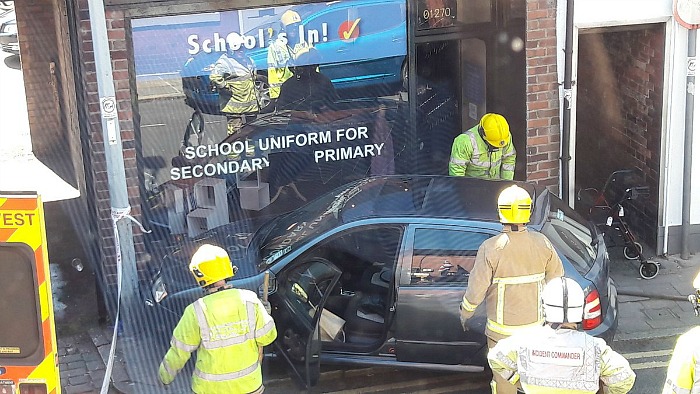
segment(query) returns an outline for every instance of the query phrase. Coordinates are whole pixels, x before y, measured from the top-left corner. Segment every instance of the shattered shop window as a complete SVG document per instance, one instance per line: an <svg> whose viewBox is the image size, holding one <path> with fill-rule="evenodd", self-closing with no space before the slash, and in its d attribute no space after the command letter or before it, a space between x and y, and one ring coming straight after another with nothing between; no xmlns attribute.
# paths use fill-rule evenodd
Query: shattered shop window
<svg viewBox="0 0 700 394"><path fill-rule="evenodd" d="M165 242L200 237L216 229L245 219L259 226L268 217L291 211L339 186L368 176L396 173L396 141L404 141L407 130L406 59L406 0L372 2L344 0L332 2L135 19L131 20L140 120L141 149L139 159L144 170L144 212L155 231L151 239ZM237 232L250 233L244 227Z"/></svg>

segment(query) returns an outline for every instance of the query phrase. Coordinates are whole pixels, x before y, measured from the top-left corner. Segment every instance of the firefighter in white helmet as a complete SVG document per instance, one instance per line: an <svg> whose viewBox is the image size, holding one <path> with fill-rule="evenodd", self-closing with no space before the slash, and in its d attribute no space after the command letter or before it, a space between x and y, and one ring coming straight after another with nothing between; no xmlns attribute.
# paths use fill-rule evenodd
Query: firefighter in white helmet
<svg viewBox="0 0 700 394"><path fill-rule="evenodd" d="M478 305L486 298L487 310L486 336L489 350L499 341L525 328L542 325L541 291L546 281L562 276L564 272L562 262L550 242L543 234L528 231L526 225L530 220L532 198L524 188L513 185L503 189L498 198L498 211L503 227L502 233L487 240L479 247L476 258L460 308L462 324L465 330L468 330L467 320L472 317ZM491 383L492 393L516 393L515 387L496 373Z"/></svg>
<svg viewBox="0 0 700 394"><path fill-rule="evenodd" d="M669 364L662 394L693 394L700 393L700 326L696 326L679 337L671 358ZM692 285L695 289L695 294L690 295L688 298L693 305L696 316L700 314L700 272L695 278Z"/></svg>
<svg viewBox="0 0 700 394"><path fill-rule="evenodd" d="M279 98L281 85L294 74L291 69L295 64L295 60L300 54L305 52L313 46L305 40L305 38L300 35L301 17L296 11L290 9L284 12L280 18L283 30L273 42L269 46L267 55L268 71L268 82L270 86L270 97L274 99Z"/></svg>
<svg viewBox="0 0 700 394"><path fill-rule="evenodd" d="M234 276L237 270L232 264L226 251L218 246L203 244L193 255L189 268L196 281L205 291L205 296L187 306L173 333L170 347L159 368L159 377L163 384L170 384L190 357L192 352L197 351L197 358L192 378L192 390L196 393L260 393L264 391L261 368L262 348L276 340L277 333L274 322L269 313L269 305L264 305L253 291L232 288L226 281Z"/></svg>
<svg viewBox="0 0 700 394"><path fill-rule="evenodd" d="M561 277L549 281L543 290L542 299L546 325L527 329L500 341L488 354L488 361L493 372L514 384L520 384L525 393L588 393L593 394L599 392L601 382L605 393L620 394L628 393L632 389L636 377L627 360L608 346L603 339L597 338L577 329L583 319L585 302L584 292L577 282L569 278Z"/></svg>
<svg viewBox="0 0 700 394"><path fill-rule="evenodd" d="M453 142L448 169L449 175L493 179L513 180L516 161L516 153L507 121L502 115L493 113L485 113L479 123L456 137Z"/></svg>

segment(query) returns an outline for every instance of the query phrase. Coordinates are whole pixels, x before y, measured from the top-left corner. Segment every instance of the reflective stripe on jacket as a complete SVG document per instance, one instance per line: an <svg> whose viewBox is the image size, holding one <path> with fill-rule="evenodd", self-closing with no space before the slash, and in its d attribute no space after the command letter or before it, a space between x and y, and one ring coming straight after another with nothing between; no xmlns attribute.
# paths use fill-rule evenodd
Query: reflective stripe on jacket
<svg viewBox="0 0 700 394"><path fill-rule="evenodd" d="M549 326L542 326L521 331L513 336L500 340L488 354L488 361L494 373L497 373L515 385L519 380L526 394L586 393L593 394L598 392L601 380L606 387L605 393L622 394L629 392L633 386L636 377L627 360L608 346L603 340L572 329L553 329Z"/></svg>
<svg viewBox="0 0 700 394"><path fill-rule="evenodd" d="M514 176L515 165L516 161L516 152L511 140L507 145L501 148L490 151L488 143L483 140L479 134L477 125L456 137L453 142L450 160L448 167L449 175L456 176L465 176L479 178L512 180Z"/></svg>
<svg viewBox="0 0 700 394"><path fill-rule="evenodd" d="M196 393L251 393L262 387L262 377L261 368L258 360L260 348L273 342L277 335L274 322L265 310L255 293L241 289L228 289L211 294L201 298L188 306L173 333L171 345L160 366L159 375L162 382L168 384L173 381L177 373L185 364L193 351L197 350L197 358L192 378L192 390Z"/></svg>
<svg viewBox="0 0 700 394"><path fill-rule="evenodd" d="M519 226L516 230L512 230L510 225L505 225L502 233L487 240L479 247L476 258L461 305L462 319L468 319L473 315L478 305L486 298L487 308L487 316L486 335L495 341L513 334L518 330L542 324L541 291L546 282L564 274L562 262L548 239L542 234L528 231L525 226Z"/></svg>
<svg viewBox="0 0 700 394"><path fill-rule="evenodd" d="M258 111L257 93L255 89L255 71L252 62L248 62L242 63L236 59L223 54L217 61L214 66L210 76L210 81L219 89L219 107L222 112L237 114L250 113Z"/></svg>
<svg viewBox="0 0 700 394"><path fill-rule="evenodd" d="M700 326L692 329L679 337L669 364L662 394L696 394L700 393Z"/></svg>
<svg viewBox="0 0 700 394"><path fill-rule="evenodd" d="M293 75L289 67L294 66L293 62L298 54L311 47L307 42L298 42L293 48L289 46L287 42L280 40L276 40L270 44L267 55L268 71L268 81L270 88L270 97L274 99L279 97L282 84Z"/></svg>

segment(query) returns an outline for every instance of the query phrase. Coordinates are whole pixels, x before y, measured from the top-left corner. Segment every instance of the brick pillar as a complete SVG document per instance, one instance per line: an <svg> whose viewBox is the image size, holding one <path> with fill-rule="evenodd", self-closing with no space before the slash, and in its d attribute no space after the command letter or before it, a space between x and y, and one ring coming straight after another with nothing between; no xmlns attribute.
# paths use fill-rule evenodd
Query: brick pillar
<svg viewBox="0 0 700 394"><path fill-rule="evenodd" d="M554 193L558 193L559 173L560 138L559 100L557 74L556 11L556 0L527 0L526 57L527 61L526 68L527 76L526 93L527 125L526 156L527 174L526 179L548 187Z"/></svg>

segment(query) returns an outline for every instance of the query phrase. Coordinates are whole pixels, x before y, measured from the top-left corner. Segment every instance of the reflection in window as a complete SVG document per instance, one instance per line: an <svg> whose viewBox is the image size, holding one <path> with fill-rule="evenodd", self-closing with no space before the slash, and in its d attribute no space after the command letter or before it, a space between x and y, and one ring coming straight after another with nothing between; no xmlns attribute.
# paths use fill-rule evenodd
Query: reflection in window
<svg viewBox="0 0 700 394"><path fill-rule="evenodd" d="M411 284L420 285L446 284L455 283L462 285L468 281L469 273L473 268L477 251L479 247L490 235L482 233L463 231L435 229L417 229L415 234L411 270Z"/></svg>
<svg viewBox="0 0 700 394"><path fill-rule="evenodd" d="M563 254L577 269L580 273L584 274L589 271L596 259L596 250L592 245L593 240L590 234L590 230L586 226L570 217L565 215L563 211L559 210L555 213L550 214L550 221L546 223L542 231L554 244L558 246L559 252Z"/></svg>

